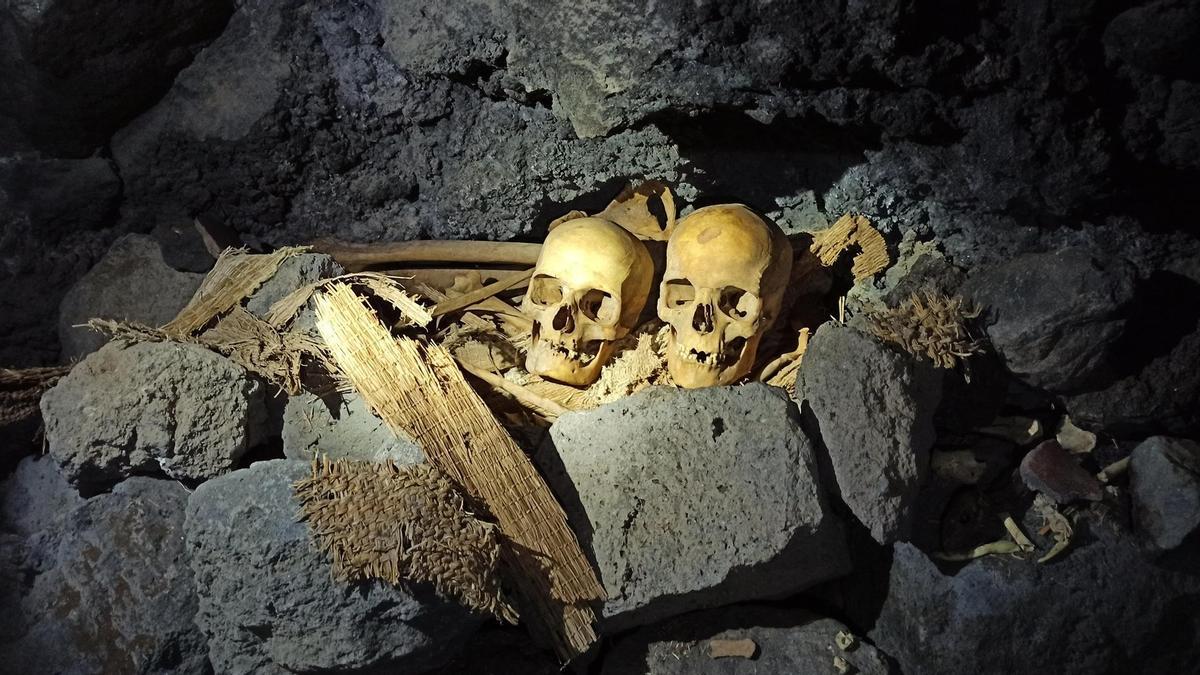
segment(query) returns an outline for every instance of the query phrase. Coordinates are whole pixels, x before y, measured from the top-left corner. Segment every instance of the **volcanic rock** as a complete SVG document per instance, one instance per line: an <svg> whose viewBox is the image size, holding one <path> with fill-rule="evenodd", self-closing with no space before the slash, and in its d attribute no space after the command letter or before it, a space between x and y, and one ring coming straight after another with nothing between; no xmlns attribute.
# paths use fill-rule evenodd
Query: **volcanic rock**
<svg viewBox="0 0 1200 675"><path fill-rule="evenodd" d="M6 37L0 44L0 111L0 132L8 120L32 145L63 156L85 156L106 143L112 132L162 95L177 71L191 60L195 50L221 29L232 7L227 3L198 0L170 0L166 2L104 0L90 4L85 12L68 0L50 0L43 2L6 3L0 10L0 24ZM0 147L9 146L4 134L0 134Z"/></svg>
<svg viewBox="0 0 1200 675"><path fill-rule="evenodd" d="M232 470L240 457L263 436L266 420L263 386L244 369L221 356L196 345L171 343L141 343L129 345L114 341L82 361L42 398L41 405L49 451L71 482L85 492L98 491L134 474L163 474L185 481L203 481Z"/></svg>
<svg viewBox="0 0 1200 675"><path fill-rule="evenodd" d="M403 588L376 581L348 584L334 579L329 560L314 546L307 524L299 521L299 509L291 484L310 473L309 463L272 459L204 483L192 494L187 506L187 545L201 598L196 622L207 636L214 670L229 674L307 672L327 669L346 674L387 669L391 672L422 672L437 666L454 654L483 620L457 604L439 599L425 585L415 583Z"/></svg>
<svg viewBox="0 0 1200 675"><path fill-rule="evenodd" d="M1098 501L1103 498L1103 486L1098 479L1086 470L1055 440L1047 440L1027 453L1020 464L1020 475L1028 488L1043 493L1058 503L1063 504L1076 500Z"/></svg>
<svg viewBox="0 0 1200 675"><path fill-rule="evenodd" d="M1112 531L1107 523L1090 527L1091 535L1083 534L1079 522L1070 551L1047 565L1007 556L988 556L970 562L952 574L942 572L925 554L910 544L897 542L885 600L870 637L879 648L898 661L902 672L931 674L1045 672L1068 673L1112 673L1154 670L1161 672L1195 669L1193 646L1200 635L1200 622L1194 614L1194 601L1200 582L1194 575L1171 572L1151 564L1129 536Z"/></svg>
<svg viewBox="0 0 1200 675"><path fill-rule="evenodd" d="M783 596L845 573L849 568L842 528L827 506L811 443L800 429L794 405L779 392L759 383L744 386L683 390L652 388L591 411L567 413L555 422L537 460L567 511L585 550L593 557L609 598L602 610L608 630L650 622L687 611L753 599Z"/></svg>
<svg viewBox="0 0 1200 675"><path fill-rule="evenodd" d="M304 253L292 256L284 260L272 277L262 284L250 297L246 302L246 310L261 318L265 318L272 305L295 290L320 280L334 277L345 273L345 269L330 256L323 254ZM311 299L300 311L294 325L300 328L313 328L315 316Z"/></svg>
<svg viewBox="0 0 1200 675"><path fill-rule="evenodd" d="M340 458L378 462L390 459L398 464L419 463L425 459L421 449L407 438L399 438L373 413L356 393L345 393L323 398L307 392L289 398L283 414L283 452L288 459L311 460L315 452L333 459Z"/></svg>
<svg viewBox="0 0 1200 675"><path fill-rule="evenodd" d="M198 604L183 542L183 520L188 491L177 482L133 477L110 492L80 503L63 480L52 477L52 462L27 460L7 485L3 518L29 534L18 548L0 547L8 552L19 551L17 570L26 583L18 603L6 606L3 622L7 629L0 638L0 658L10 672L208 673L207 644L193 621ZM28 512L30 498L43 504ZM52 514L46 509L66 507L74 502L74 506Z"/></svg>
<svg viewBox="0 0 1200 675"><path fill-rule="evenodd" d="M928 365L896 351L851 328L827 322L816 331L806 351L797 389L817 420L842 499L876 541L885 544L908 537L918 492L928 469L930 447L934 441L933 416L940 398L941 375Z"/></svg>
<svg viewBox="0 0 1200 675"><path fill-rule="evenodd" d="M1030 253L972 274L964 286L964 293L982 307L991 344L1002 357L1010 371L1027 383L1057 393L1071 393L1091 388L1108 378L1114 344L1125 328L1125 310L1134 296L1134 268L1122 259L1097 256L1081 248L1069 248L1047 253Z"/></svg>
<svg viewBox="0 0 1200 675"><path fill-rule="evenodd" d="M866 675L887 675L891 670L884 656L838 621L803 611L783 610L760 606L738 606L688 614L651 627L642 628L617 641L605 657L601 674L606 675L751 675L762 673L836 673L835 658L843 659L851 672ZM716 658L712 655L713 641L749 639L756 650L752 658L731 657ZM845 642L839 645L839 632Z"/></svg>
<svg viewBox="0 0 1200 675"><path fill-rule="evenodd" d="M1158 436L1148 439L1135 448L1130 459L1130 486L1133 498L1135 526L1152 546L1160 551L1175 548L1200 527L1200 445L1193 441Z"/></svg>
<svg viewBox="0 0 1200 675"><path fill-rule="evenodd" d="M58 330L64 359L77 359L96 351L107 341L106 337L82 325L94 318L134 321L155 328L170 321L188 303L203 279L203 275L177 271L166 264L157 242L149 236L134 234L116 240L107 255L68 291L60 304Z"/></svg>

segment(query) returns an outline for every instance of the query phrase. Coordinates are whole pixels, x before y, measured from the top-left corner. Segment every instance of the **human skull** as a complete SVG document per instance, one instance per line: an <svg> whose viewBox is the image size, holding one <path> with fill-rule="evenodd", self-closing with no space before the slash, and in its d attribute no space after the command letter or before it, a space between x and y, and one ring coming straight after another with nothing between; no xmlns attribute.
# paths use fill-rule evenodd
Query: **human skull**
<svg viewBox="0 0 1200 675"><path fill-rule="evenodd" d="M587 385L596 381L604 364L612 354L614 341L629 333L646 303L653 277L653 263L643 243L619 226L602 218L586 217L567 221L554 228L544 242L523 303L523 311L533 319L532 340L525 366L530 373L572 385Z"/></svg>
<svg viewBox="0 0 1200 675"><path fill-rule="evenodd" d="M657 307L659 317L671 326L667 367L676 384L688 388L730 384L750 372L760 340L779 315L792 260L792 247L783 232L741 204L727 204L699 208L678 223L667 245L666 268Z"/></svg>

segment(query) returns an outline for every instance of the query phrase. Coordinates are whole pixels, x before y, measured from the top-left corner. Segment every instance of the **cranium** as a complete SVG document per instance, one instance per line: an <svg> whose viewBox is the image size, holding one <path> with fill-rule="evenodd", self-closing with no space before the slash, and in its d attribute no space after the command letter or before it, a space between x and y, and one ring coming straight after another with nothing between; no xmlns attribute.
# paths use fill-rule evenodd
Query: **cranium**
<svg viewBox="0 0 1200 675"><path fill-rule="evenodd" d="M611 357L614 341L626 335L633 327L646 302L653 277L653 264L646 248L637 238L616 224L600 218L586 217L567 221L552 229L541 250L522 308L533 319L532 340L525 365L529 372L568 384L589 385L599 377L601 367Z"/></svg>
<svg viewBox="0 0 1200 675"><path fill-rule="evenodd" d="M741 204L728 204L699 208L678 223L667 245L666 268L658 302L658 316L671 326L667 368L676 384L689 388L729 384L747 374L753 365L759 341L779 315L783 294L791 270L792 248L784 233Z"/></svg>

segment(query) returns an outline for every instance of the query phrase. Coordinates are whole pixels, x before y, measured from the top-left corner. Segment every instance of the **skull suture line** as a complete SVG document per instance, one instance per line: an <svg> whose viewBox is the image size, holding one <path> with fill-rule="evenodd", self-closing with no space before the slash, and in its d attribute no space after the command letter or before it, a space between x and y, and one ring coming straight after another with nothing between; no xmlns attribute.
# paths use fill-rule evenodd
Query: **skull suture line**
<svg viewBox="0 0 1200 675"><path fill-rule="evenodd" d="M561 224L551 231L543 245L522 308L533 319L532 342L526 361L527 371L544 377L573 385L589 385L598 379L601 368L612 354L614 341L629 333L646 303L653 277L653 264L644 244L620 226L601 218L578 218Z"/></svg>
<svg viewBox="0 0 1200 675"><path fill-rule="evenodd" d="M668 243L665 272L658 302L658 316L671 326L668 350L668 369L676 384L688 388L730 384L750 372L761 338L778 317L792 262L792 247L783 232L742 205L730 204L699 208L678 223Z"/></svg>

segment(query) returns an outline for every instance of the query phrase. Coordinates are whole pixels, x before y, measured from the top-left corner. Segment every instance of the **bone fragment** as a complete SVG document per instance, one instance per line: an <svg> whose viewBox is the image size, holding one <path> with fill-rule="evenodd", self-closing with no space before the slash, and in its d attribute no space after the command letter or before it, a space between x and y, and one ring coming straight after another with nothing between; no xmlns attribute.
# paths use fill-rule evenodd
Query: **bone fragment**
<svg viewBox="0 0 1200 675"><path fill-rule="evenodd" d="M311 243L314 251L329 254L349 271L359 271L371 266L398 263L423 263L444 262L457 263L535 265L542 244L530 243L453 240L423 240L367 244L350 243L324 239Z"/></svg>
<svg viewBox="0 0 1200 675"><path fill-rule="evenodd" d="M751 659L756 654L758 647L754 640L747 638L741 639L709 639L708 644L710 657L715 659L733 657Z"/></svg>
<svg viewBox="0 0 1200 675"><path fill-rule="evenodd" d="M492 297L497 294L522 282L526 282L533 275L533 269L512 273L492 283L457 297L438 303L430 314L435 317L460 310Z"/></svg>

